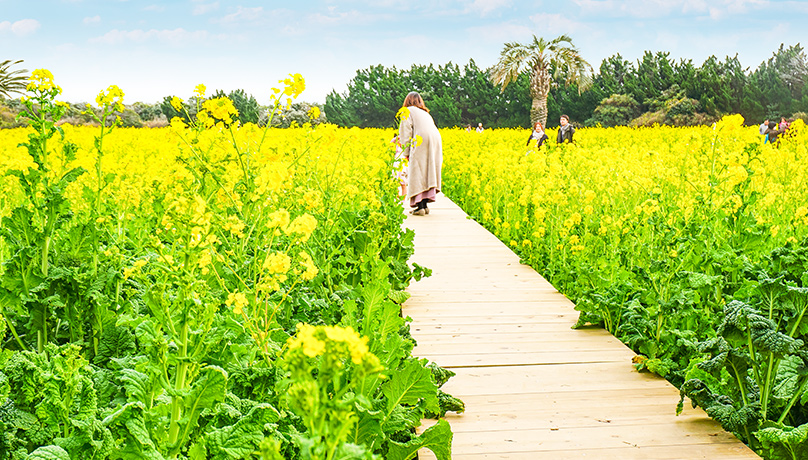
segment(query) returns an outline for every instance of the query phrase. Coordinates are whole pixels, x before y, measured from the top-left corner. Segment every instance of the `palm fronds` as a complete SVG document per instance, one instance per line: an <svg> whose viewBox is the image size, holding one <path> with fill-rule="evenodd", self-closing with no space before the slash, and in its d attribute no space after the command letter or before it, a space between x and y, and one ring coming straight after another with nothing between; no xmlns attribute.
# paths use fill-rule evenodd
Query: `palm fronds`
<svg viewBox="0 0 808 460"><path fill-rule="evenodd" d="M11 98L11 94L15 93L22 94L25 90L28 79L27 70L21 69L12 70L11 67L24 62L21 60L14 61L8 60L0 62L0 96L7 98Z"/></svg>

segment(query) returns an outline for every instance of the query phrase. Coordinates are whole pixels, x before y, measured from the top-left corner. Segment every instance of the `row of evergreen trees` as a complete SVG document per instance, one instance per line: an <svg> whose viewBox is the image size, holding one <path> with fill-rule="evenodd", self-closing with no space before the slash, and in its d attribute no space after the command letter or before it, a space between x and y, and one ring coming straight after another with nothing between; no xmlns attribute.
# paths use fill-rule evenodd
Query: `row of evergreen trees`
<svg viewBox="0 0 808 460"><path fill-rule="evenodd" d="M603 60L589 90L580 93L576 85L566 86L560 81L554 81L548 99L548 126L557 125L560 114L568 114L575 123L583 125L651 124L658 123L685 125L704 123L728 113L741 113L749 124L757 124L768 118L803 116L808 110L808 59L802 47L798 44L787 48L782 45L753 71L743 67L736 56L720 60L712 55L699 67L690 60L673 60L667 52L647 52L636 62L628 61L618 54ZM345 93L332 92L327 96L324 108L328 121L342 126L393 127L395 114L409 90L422 93L438 127L475 125L480 122L487 127L530 127L530 101L528 75L523 74L503 92L489 80L489 70L480 69L472 59L464 67L451 63L441 66L414 65L408 70L375 66L357 71Z"/></svg>

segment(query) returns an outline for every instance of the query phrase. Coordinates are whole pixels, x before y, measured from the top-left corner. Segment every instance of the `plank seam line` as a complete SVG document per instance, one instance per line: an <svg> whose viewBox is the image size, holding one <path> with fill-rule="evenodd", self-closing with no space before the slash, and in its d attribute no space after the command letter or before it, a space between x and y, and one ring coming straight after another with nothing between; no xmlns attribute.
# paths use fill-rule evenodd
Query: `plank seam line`
<svg viewBox="0 0 808 460"><path fill-rule="evenodd" d="M463 365L445 366L441 365L440 367L447 369L461 369L488 368L511 367L533 367L555 365L583 365L607 363L629 362L626 360L622 359L620 360L603 360L579 362L564 362L542 363L525 363L503 364L477 365ZM441 356L448 356L446 355L438 355Z"/></svg>

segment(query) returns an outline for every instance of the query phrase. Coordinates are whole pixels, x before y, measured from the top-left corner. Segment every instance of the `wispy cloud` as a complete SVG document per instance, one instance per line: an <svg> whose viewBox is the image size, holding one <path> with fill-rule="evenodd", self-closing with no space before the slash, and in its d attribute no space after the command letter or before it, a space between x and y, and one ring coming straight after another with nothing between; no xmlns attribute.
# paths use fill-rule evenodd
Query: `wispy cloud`
<svg viewBox="0 0 808 460"><path fill-rule="evenodd" d="M160 30L155 29L145 30L141 29L129 30L122 30L114 29L99 37L92 38L88 41L93 44L103 44L116 45L126 43L136 43L159 42L175 46L204 41L211 39L223 40L228 37L225 35L214 35L205 30L188 31L182 28L179 28L170 30L166 29Z"/></svg>
<svg viewBox="0 0 808 460"><path fill-rule="evenodd" d="M537 35L545 35L545 32L555 35L558 34L572 34L586 27L583 23L567 18L561 14L545 13L540 13L529 16L530 21L536 25Z"/></svg>
<svg viewBox="0 0 808 460"><path fill-rule="evenodd" d="M512 22L506 22L502 23L490 24L483 26L471 27L466 30L469 36L478 38L486 42L500 43L525 40L531 37L532 34L537 32L533 29L520 23Z"/></svg>
<svg viewBox="0 0 808 460"><path fill-rule="evenodd" d="M28 36L36 32L41 26L40 22L34 19L23 19L15 22L6 21L0 22L0 34L7 33L9 32L16 36L21 37Z"/></svg>
<svg viewBox="0 0 808 460"><path fill-rule="evenodd" d="M263 7L257 7L247 8L242 6L238 6L235 12L223 16L218 22L225 24L236 24L257 22L263 20L265 13Z"/></svg>
<svg viewBox="0 0 808 460"><path fill-rule="evenodd" d="M101 19L100 15L96 15L91 17L85 17L82 22L86 25L91 24L98 23L102 20Z"/></svg>
<svg viewBox="0 0 808 460"><path fill-rule="evenodd" d="M747 14L750 10L757 10L765 8L772 3L768 0L630 0L626 1L612 0L571 0L579 6L583 14L594 16L647 18L660 18L675 15L705 17L719 19L727 15Z"/></svg>
<svg viewBox="0 0 808 460"><path fill-rule="evenodd" d="M495 11L511 5L511 0L475 0L466 7L466 12L476 12L482 16L486 16Z"/></svg>
<svg viewBox="0 0 808 460"><path fill-rule="evenodd" d="M307 22L322 25L340 25L369 23L379 21L385 19L379 16L365 13L355 10L344 12L337 11L336 7L332 6L327 9L327 13L315 13L307 17Z"/></svg>
<svg viewBox="0 0 808 460"><path fill-rule="evenodd" d="M203 3L195 5L192 12L193 15L202 15L219 9L219 2L214 2L212 3L206 3L208 4Z"/></svg>

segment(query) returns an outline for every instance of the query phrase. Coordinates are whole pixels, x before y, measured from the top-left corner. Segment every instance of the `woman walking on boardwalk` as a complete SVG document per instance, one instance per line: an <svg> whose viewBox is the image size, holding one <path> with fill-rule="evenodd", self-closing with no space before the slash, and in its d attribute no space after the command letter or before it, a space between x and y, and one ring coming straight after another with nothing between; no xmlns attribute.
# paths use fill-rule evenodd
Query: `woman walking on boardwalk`
<svg viewBox="0 0 808 460"><path fill-rule="evenodd" d="M422 216L430 213L426 203L435 201L436 194L441 190L442 142L440 134L421 96L416 92L410 92L406 97L403 104L404 111L399 129L399 140L404 149L404 156L409 159L409 170L408 175L409 183L407 193L413 215Z"/></svg>

